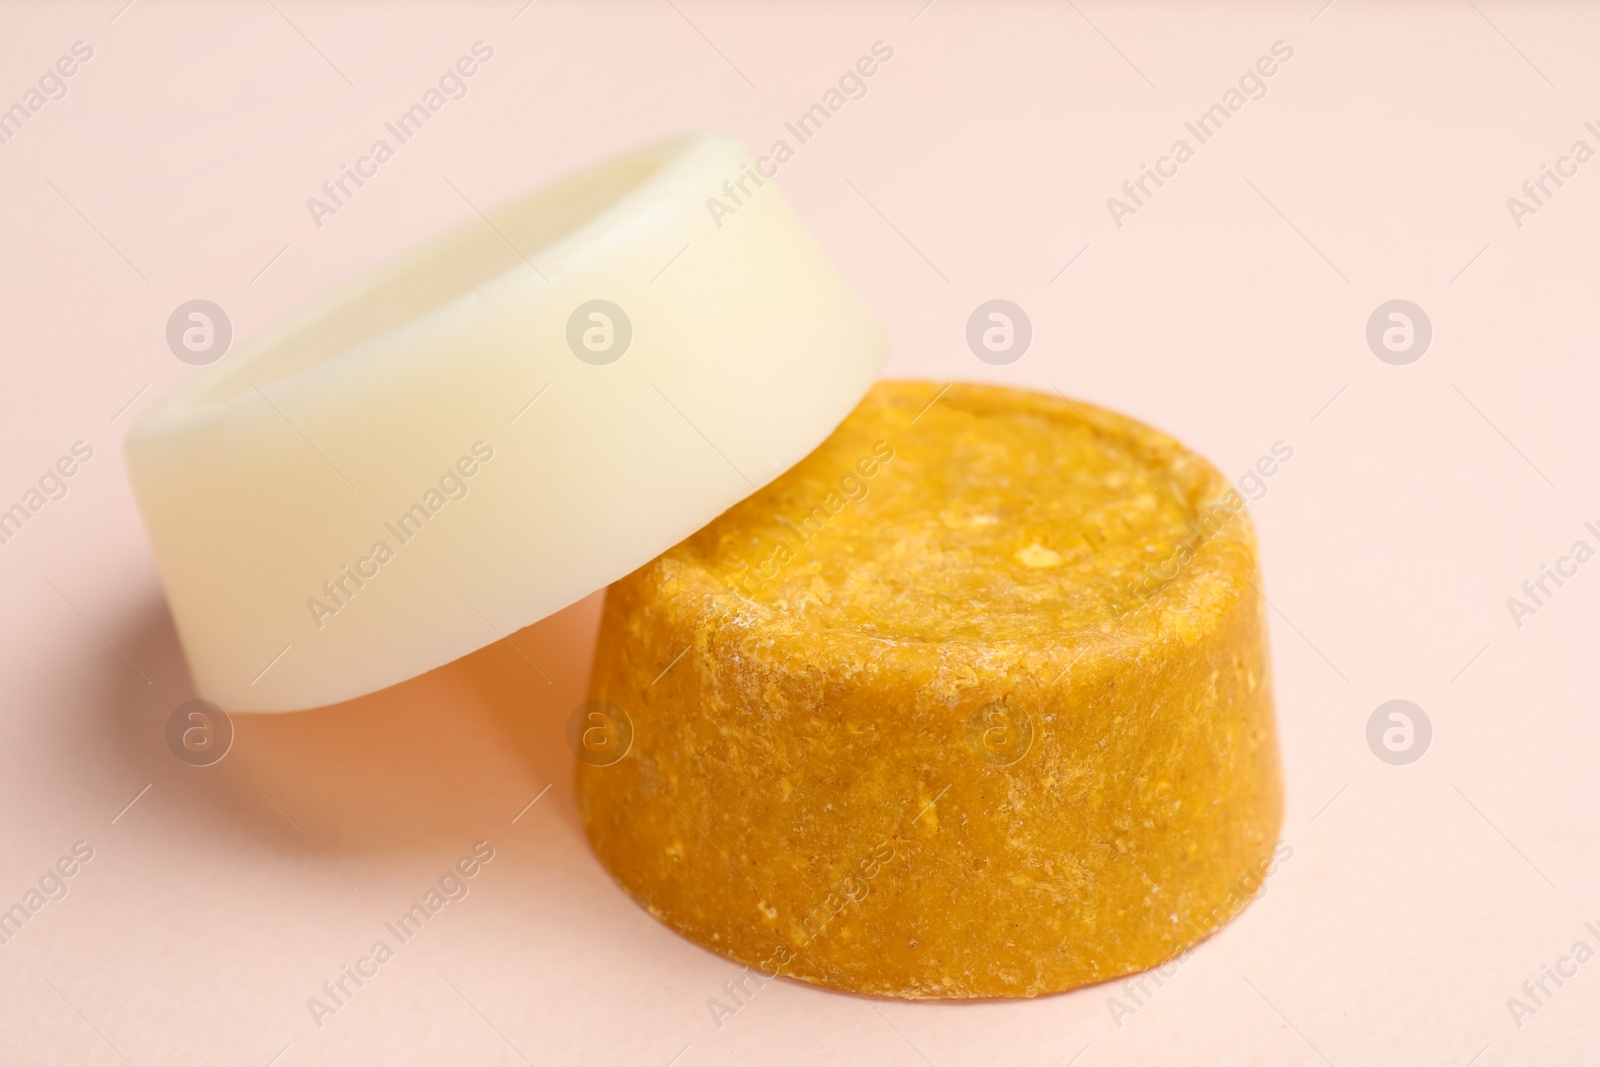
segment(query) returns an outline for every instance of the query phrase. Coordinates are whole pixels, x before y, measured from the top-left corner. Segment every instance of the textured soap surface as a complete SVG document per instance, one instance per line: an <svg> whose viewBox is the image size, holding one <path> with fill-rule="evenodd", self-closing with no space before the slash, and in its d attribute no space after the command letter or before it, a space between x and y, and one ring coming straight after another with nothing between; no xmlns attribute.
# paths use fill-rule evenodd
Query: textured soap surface
<svg viewBox="0 0 1600 1067"><path fill-rule="evenodd" d="M614 879L653 915L694 942L762 971L847 990L908 998L1034 996L1154 967L1210 935L1256 892L1272 858L1283 803L1254 532L1238 495L1212 466L1166 436L1124 417L1064 398L986 386L883 381L819 449L782 477L608 590L591 689L602 710L577 774L580 811L593 848Z"/></svg>

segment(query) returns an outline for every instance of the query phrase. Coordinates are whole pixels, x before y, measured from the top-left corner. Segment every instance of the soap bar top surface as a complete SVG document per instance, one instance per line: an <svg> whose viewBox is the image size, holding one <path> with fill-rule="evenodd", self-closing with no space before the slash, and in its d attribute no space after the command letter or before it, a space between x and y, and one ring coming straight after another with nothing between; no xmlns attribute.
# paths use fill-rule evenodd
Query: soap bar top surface
<svg viewBox="0 0 1600 1067"><path fill-rule="evenodd" d="M1169 584L1164 601L1179 610L1200 608L1229 571L1230 547L1254 549L1248 521L1222 523L1243 505L1217 471L1168 437L1114 413L1064 398L979 385L954 385L940 393L927 382L880 382L836 433L786 476L743 501L667 555L684 563L687 572L719 581L733 592L728 607L781 629L827 630L901 642L1060 642L1065 637L1103 635L1135 607ZM1197 557L1197 541L1222 541ZM815 538L825 538L826 551L809 551Z"/></svg>

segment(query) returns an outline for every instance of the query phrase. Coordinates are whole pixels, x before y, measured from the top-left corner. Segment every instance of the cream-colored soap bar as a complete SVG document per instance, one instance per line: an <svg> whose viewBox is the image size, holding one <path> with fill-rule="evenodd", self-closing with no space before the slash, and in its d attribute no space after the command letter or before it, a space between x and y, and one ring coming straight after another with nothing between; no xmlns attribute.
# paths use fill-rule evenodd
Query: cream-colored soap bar
<svg viewBox="0 0 1600 1067"><path fill-rule="evenodd" d="M360 281L192 379L139 421L127 441L127 461L198 692L230 710L282 711L332 703L394 683L463 655L557 610L639 566L799 460L831 431L867 389L885 359L884 337L775 186L764 182L741 146L727 138L705 134L663 142L614 160L479 219ZM706 207L730 182L743 192L737 213L718 216Z"/></svg>

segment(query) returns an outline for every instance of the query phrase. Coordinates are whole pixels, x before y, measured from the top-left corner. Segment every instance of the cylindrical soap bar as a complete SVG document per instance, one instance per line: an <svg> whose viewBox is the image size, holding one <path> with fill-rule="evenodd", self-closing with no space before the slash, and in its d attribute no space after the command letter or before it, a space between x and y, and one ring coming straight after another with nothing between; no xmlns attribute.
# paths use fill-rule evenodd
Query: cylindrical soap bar
<svg viewBox="0 0 1600 1067"><path fill-rule="evenodd" d="M1125 417L1062 398L994 387L881 382L821 447L782 477L608 590L576 780L583 822L602 864L649 913L700 945L771 974L852 991L909 998L1031 996L1100 981L1159 965L1206 937L1250 900L1272 863L1283 803L1254 532L1238 495L1212 466L1166 436Z"/></svg>
<svg viewBox="0 0 1600 1067"><path fill-rule="evenodd" d="M787 202L736 140L706 133L657 142L510 203L369 274L193 378L145 416L129 435L126 459L198 692L230 710L285 711L332 703L396 683L491 643L593 592L652 558L805 456L845 417L873 381L886 355L882 333ZM706 208L725 203L729 186L743 191L731 216Z"/></svg>

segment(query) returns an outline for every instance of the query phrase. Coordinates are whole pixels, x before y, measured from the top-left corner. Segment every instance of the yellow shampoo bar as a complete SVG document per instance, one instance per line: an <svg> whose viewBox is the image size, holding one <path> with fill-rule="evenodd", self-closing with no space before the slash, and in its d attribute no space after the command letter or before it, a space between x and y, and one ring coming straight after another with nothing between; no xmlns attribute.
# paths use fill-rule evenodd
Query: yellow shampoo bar
<svg viewBox="0 0 1600 1067"><path fill-rule="evenodd" d="M1272 862L1283 801L1255 536L1241 499L1214 467L1167 436L1117 414L1053 396L985 386L885 381L802 463L608 590L599 641L576 781L582 818L595 852L616 881L654 916L698 944L763 972L854 992L909 998L1033 997L1158 966L1206 937L1250 900Z"/></svg>

